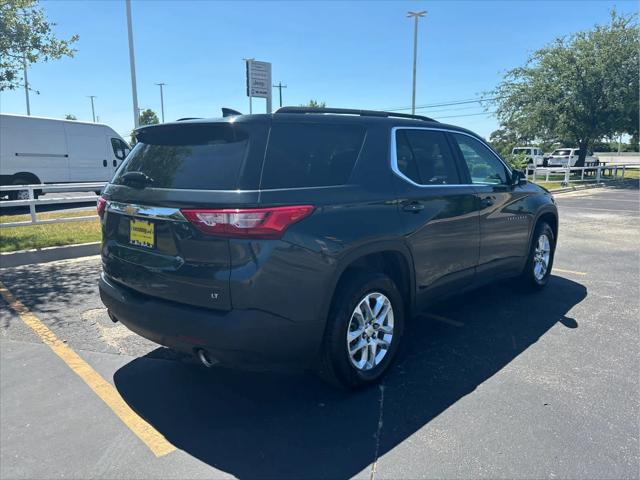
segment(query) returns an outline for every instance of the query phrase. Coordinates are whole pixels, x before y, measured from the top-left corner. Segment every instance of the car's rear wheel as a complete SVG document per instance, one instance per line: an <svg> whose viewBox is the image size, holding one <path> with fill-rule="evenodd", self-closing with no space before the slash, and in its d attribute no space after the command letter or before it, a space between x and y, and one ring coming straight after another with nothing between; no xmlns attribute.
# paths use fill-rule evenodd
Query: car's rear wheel
<svg viewBox="0 0 640 480"><path fill-rule="evenodd" d="M404 328L404 308L401 294L391 279L385 274L362 271L349 274L340 285L332 306L328 320L323 345L320 372L321 376L332 384L347 388L357 388L376 382L387 370L395 357Z"/></svg>
<svg viewBox="0 0 640 480"><path fill-rule="evenodd" d="M539 222L536 226L532 240L526 265L521 275L521 280L524 287L530 290L541 290L548 282L552 268L555 250L555 240L553 231L547 222Z"/></svg>

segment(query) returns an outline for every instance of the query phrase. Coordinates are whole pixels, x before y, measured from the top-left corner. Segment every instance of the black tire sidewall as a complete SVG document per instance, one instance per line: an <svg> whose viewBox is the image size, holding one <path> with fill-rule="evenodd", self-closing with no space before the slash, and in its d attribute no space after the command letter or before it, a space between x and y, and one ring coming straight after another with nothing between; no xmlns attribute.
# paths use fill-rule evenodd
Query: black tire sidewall
<svg viewBox="0 0 640 480"><path fill-rule="evenodd" d="M24 185L34 183L38 183L28 178L22 177L14 178L11 184L14 185ZM20 191L10 191L11 195L9 196L9 200L18 200L18 195ZM36 199L41 195L41 190L33 190L33 198Z"/></svg>
<svg viewBox="0 0 640 480"><path fill-rule="evenodd" d="M362 272L351 276L343 285L342 291L337 295L332 306L325 337L324 352L327 357L328 366L333 372L339 384L349 388L361 387L376 381L386 372L396 356L401 340L404 329L404 303L401 295L394 283L389 277L381 273ZM347 331L352 314L356 307L365 296L373 292L378 292L383 294L390 300L394 315L394 333L391 345L387 353L379 365L368 371L359 370L351 364L347 348L346 339Z"/></svg>

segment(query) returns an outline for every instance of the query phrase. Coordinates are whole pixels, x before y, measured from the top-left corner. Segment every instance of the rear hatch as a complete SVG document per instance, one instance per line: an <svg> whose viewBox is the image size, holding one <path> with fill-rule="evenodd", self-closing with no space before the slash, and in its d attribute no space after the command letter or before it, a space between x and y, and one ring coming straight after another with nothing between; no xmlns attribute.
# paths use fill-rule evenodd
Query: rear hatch
<svg viewBox="0 0 640 480"><path fill-rule="evenodd" d="M245 121L241 117L233 121L190 121L143 128L137 131L138 142L105 190L106 208L103 219L103 266L106 274L117 282L141 293L202 307L224 310L231 309L229 286L230 264L229 240L223 235L209 235L195 222L189 220L189 211L222 210L227 208L252 207L258 205L258 187L268 131L268 117L252 117Z"/></svg>

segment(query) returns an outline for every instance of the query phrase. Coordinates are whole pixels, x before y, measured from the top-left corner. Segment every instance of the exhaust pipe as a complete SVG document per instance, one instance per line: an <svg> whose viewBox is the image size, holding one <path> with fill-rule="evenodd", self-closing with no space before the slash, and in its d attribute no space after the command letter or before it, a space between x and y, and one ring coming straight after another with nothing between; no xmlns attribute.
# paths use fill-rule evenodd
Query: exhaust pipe
<svg viewBox="0 0 640 480"><path fill-rule="evenodd" d="M212 359L206 351L200 348L197 352L197 356L200 361L205 367L210 368L214 366L214 365L218 363L218 361L214 359Z"/></svg>

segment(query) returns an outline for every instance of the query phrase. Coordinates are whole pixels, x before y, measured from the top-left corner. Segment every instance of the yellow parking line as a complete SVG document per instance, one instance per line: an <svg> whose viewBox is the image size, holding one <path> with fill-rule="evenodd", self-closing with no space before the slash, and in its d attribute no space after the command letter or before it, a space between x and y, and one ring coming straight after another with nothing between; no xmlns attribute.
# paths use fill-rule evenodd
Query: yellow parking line
<svg viewBox="0 0 640 480"><path fill-rule="evenodd" d="M427 313L429 314L424 314L424 316L432 319L439 322L448 324L457 327L463 327L464 323L444 317L438 315Z"/></svg>
<svg viewBox="0 0 640 480"><path fill-rule="evenodd" d="M583 276L588 274L585 272L580 272L569 270L560 269L555 267L553 267L553 271L556 272L565 273Z"/></svg>
<svg viewBox="0 0 640 480"><path fill-rule="evenodd" d="M63 342L35 315L21 302L0 282L0 294L9 304L12 309L19 315L23 322L35 332L47 346L66 363L68 367L82 379L107 405L137 437L144 442L157 458L173 452L176 448L148 423L131 409L118 393L116 389L99 374L72 349Z"/></svg>

